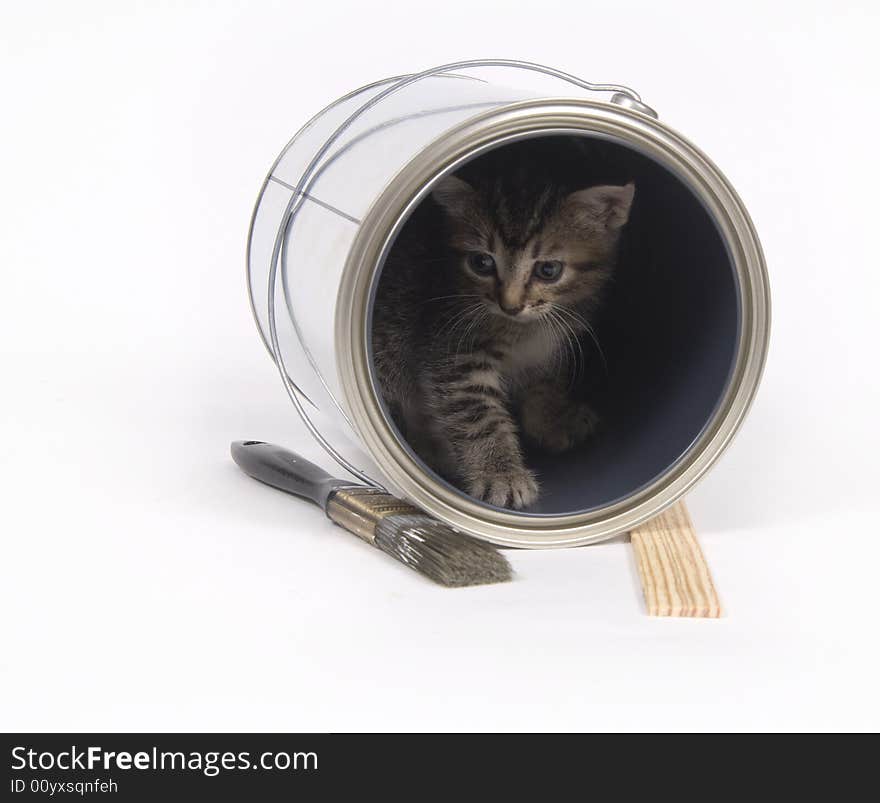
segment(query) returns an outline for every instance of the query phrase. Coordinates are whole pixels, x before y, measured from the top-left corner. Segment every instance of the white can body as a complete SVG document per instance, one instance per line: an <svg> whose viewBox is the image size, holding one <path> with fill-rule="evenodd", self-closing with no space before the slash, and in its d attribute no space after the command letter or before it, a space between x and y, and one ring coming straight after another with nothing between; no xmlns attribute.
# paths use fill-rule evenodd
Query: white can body
<svg viewBox="0 0 880 803"><path fill-rule="evenodd" d="M317 177L292 225L286 226L285 217L301 175L323 142L354 112L388 86L385 82L357 92L315 117L288 145L269 174L256 207L248 249L250 289L257 323L265 341L269 342L267 269L277 237L282 230L282 250L279 255L282 292L275 295L279 339L290 376L317 408L338 426L345 424L333 399L341 399L334 334L338 294L342 272L363 217L394 176L431 142L478 113L530 97L530 93L459 76L437 75L413 84L390 96L358 118L321 161Z"/></svg>

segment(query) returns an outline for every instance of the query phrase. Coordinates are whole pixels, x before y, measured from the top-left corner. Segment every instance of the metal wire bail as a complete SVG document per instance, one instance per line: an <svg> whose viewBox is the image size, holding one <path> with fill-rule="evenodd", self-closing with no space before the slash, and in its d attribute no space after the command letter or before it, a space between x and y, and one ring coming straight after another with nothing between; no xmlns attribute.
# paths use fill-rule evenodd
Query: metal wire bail
<svg viewBox="0 0 880 803"><path fill-rule="evenodd" d="M392 77L366 85L334 101L308 122L290 141L272 167L265 181L252 217L248 241L248 274L252 271L250 248L257 211L265 189L281 159L312 125L334 108L364 92L381 86L388 85L359 107L334 130L313 156L294 187L286 184L292 191L274 240L268 276L267 314L269 341L265 341L249 281L248 286L252 311L259 330L278 370L290 400L309 432L327 453L347 472L367 485L382 488L380 484L345 458L327 439L309 415L305 403L315 405L290 377L281 348L277 328L275 304L278 265L289 246L286 236L313 185L332 159L322 162L330 149L345 131L366 112L391 95L426 78L456 71L492 67L518 69L547 75L588 91L615 93L615 102L647 109L638 93L626 86L593 83L553 68L529 62L505 59L483 59L453 62L416 73ZM305 341L290 302L290 288L283 278L284 296L296 336L312 369L331 400L346 421L351 424L341 404L331 391Z"/></svg>

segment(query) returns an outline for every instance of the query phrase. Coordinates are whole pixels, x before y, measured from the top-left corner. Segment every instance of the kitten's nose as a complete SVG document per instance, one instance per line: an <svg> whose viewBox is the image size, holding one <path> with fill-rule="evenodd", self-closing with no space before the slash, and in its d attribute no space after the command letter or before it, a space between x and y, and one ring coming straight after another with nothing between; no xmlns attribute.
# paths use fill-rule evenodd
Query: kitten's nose
<svg viewBox="0 0 880 803"><path fill-rule="evenodd" d="M516 316L523 310L524 306L522 303L514 306L500 301L500 306L503 312L511 316Z"/></svg>

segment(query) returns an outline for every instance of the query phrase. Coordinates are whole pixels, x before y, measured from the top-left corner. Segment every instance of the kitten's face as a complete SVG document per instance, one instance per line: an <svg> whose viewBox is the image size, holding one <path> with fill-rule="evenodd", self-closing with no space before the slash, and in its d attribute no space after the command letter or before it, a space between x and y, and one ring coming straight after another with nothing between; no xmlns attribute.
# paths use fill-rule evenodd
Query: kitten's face
<svg viewBox="0 0 880 803"><path fill-rule="evenodd" d="M530 323L553 313L554 308L576 308L596 297L612 273L620 231L627 221L635 186L595 186L555 199L549 190L526 204L504 196L488 198L456 176L446 176L434 189L433 196L449 217L451 237L450 245L458 257L457 286L463 297L482 300L489 312L512 323Z"/></svg>

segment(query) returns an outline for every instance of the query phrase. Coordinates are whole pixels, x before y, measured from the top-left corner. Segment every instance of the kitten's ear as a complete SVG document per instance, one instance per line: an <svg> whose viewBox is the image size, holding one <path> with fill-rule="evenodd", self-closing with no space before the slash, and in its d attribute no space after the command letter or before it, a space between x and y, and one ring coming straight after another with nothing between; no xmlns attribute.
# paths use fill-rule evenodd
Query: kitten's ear
<svg viewBox="0 0 880 803"><path fill-rule="evenodd" d="M610 229L619 229L627 222L635 190L634 182L630 182L624 186L596 186L572 193L566 200L574 212L578 220L584 223L600 223Z"/></svg>
<svg viewBox="0 0 880 803"><path fill-rule="evenodd" d="M446 175L434 187L432 191L432 197L446 212L453 216L464 216L472 209L475 199L475 192L471 185L453 175Z"/></svg>

